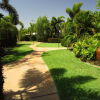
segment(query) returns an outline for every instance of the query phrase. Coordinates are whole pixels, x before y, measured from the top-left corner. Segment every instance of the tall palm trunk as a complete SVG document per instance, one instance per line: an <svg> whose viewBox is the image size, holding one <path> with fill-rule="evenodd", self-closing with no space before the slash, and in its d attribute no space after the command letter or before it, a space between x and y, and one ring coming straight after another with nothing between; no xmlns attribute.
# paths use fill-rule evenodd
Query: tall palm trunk
<svg viewBox="0 0 100 100"><path fill-rule="evenodd" d="M2 70L3 70L3 67L0 60L0 100L4 100L3 91L3 84L4 82Z"/></svg>
<svg viewBox="0 0 100 100"><path fill-rule="evenodd" d="M4 81L3 72L3 67L2 63L1 58L4 54L3 55L3 51L4 53L3 48L0 48L0 100L4 100L3 91L3 85Z"/></svg>

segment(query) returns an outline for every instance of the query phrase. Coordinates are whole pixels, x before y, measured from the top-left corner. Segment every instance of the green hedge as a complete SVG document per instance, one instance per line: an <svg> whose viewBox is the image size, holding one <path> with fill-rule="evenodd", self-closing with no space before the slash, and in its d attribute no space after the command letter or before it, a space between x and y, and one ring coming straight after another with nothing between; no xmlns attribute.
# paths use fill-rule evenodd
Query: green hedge
<svg viewBox="0 0 100 100"><path fill-rule="evenodd" d="M18 32L17 28L15 26L8 22L6 22L3 20L1 20L0 23L0 47L11 47L16 45Z"/></svg>

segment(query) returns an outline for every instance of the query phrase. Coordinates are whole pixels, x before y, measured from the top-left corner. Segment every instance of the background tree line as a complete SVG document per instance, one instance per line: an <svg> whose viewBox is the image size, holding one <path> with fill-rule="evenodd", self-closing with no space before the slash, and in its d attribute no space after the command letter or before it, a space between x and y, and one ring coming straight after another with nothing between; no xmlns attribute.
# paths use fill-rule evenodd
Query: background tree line
<svg viewBox="0 0 100 100"><path fill-rule="evenodd" d="M62 16L57 17L53 17L50 19L47 18L49 17L44 16L37 19L36 23L31 23L28 29L22 29L19 35L22 40L24 39L24 41L26 37L28 37L27 33L28 35L29 33L29 38L30 36L29 40L34 40L34 39L38 41L47 42L61 42L62 46L74 48L72 49L76 56L81 58L83 60L95 60L95 53L96 49L100 46L100 41L99 43L100 37L100 11L94 11L86 10L82 10L81 7L85 5L81 2L78 3L75 3L72 8L66 8L66 13L70 16L67 19ZM100 5L100 0L97 0L97 6L99 9ZM36 38L32 38L33 35ZM31 34L34 33L35 33L35 35Z"/></svg>

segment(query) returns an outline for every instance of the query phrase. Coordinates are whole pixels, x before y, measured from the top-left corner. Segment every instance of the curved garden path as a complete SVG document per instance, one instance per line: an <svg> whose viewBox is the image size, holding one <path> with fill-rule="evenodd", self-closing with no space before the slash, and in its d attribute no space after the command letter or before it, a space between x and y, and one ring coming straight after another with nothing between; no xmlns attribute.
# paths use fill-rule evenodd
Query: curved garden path
<svg viewBox="0 0 100 100"><path fill-rule="evenodd" d="M64 48L47 48L37 47L35 46L39 44L39 42L35 42L34 44L29 47L33 48L34 52L26 56L22 59L18 61L8 64L4 66L4 73L5 79L4 90L6 91L5 94L5 100L15 100L13 99L20 100L59 100L59 97L58 97L55 85L52 79L47 66L44 62L41 56L42 54L43 53L47 51L51 50L66 49Z"/></svg>

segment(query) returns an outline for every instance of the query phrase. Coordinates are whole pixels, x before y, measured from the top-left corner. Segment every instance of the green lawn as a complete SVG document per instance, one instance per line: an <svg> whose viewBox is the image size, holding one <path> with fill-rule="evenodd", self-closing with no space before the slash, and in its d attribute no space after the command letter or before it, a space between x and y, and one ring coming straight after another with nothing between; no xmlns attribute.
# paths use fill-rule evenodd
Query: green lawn
<svg viewBox="0 0 100 100"><path fill-rule="evenodd" d="M33 51L32 48L28 47L34 42L19 42L16 47L7 49L6 56L3 57L2 60L4 64L13 62L14 61L18 60L22 58L26 55L32 52Z"/></svg>
<svg viewBox="0 0 100 100"><path fill-rule="evenodd" d="M36 46L41 47L62 47L60 42L59 44L57 43L42 43Z"/></svg>
<svg viewBox="0 0 100 100"><path fill-rule="evenodd" d="M65 50L57 50L53 51L50 51L43 54L42 56L44 60L48 66L50 70L52 76L55 82L58 91L59 97L60 95L60 100L100 100L100 68L95 67L91 65L81 61L77 58L74 55L71 51Z"/></svg>

